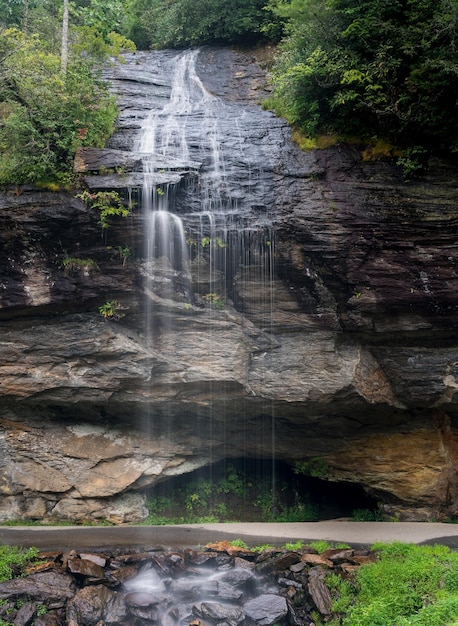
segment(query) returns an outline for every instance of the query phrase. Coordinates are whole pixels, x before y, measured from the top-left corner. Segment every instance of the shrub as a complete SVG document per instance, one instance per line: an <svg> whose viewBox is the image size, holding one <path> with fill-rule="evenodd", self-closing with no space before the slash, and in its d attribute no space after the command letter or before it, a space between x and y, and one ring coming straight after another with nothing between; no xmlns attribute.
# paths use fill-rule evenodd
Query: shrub
<svg viewBox="0 0 458 626"><path fill-rule="evenodd" d="M269 0L273 12L287 20L287 35L273 69L274 89L272 104L288 121L307 135L331 132L355 134L365 138L377 136L404 148L415 147L416 155L406 153L400 162L407 176L413 176L425 162L418 150L457 152L458 120L456 113L456 101L458 90L458 71L456 49L456 7L454 3L431 0L414 0L404 3L393 0L289 0Z"/></svg>
<svg viewBox="0 0 458 626"><path fill-rule="evenodd" d="M376 510L364 509L355 509L352 513L352 517L353 521L371 521L369 522L376 521L382 521L382 516L380 512Z"/></svg>
<svg viewBox="0 0 458 626"><path fill-rule="evenodd" d="M161 497L162 489L160 485L152 491L148 507L151 514L148 523L164 523L163 520L168 519L168 523L196 523L206 517L211 516L215 522L246 521L309 521L318 519L317 507L308 501L308 494L303 493L292 498L282 484L277 484L275 490L270 479L251 474L238 469L233 464L228 464L221 475L210 478L198 477L173 489L171 497L167 490L167 497Z"/></svg>
<svg viewBox="0 0 458 626"><path fill-rule="evenodd" d="M130 213L128 208L125 207L121 197L116 191L101 191L93 193L86 190L77 196L85 202L88 206L97 210L100 212L100 218L99 222L103 229L107 229L110 225L110 221L109 218L114 216L123 217L127 217Z"/></svg>
<svg viewBox="0 0 458 626"><path fill-rule="evenodd" d="M99 312L105 320L118 320L124 317L124 313L121 312L123 308L120 302L114 300L110 300L112 301L108 301L99 307Z"/></svg>
<svg viewBox="0 0 458 626"><path fill-rule="evenodd" d="M278 27L281 20L265 8L265 0L205 0L196 1L192 0L149 0L132 0L130 7L131 21L129 35L139 47L173 47L178 48L211 43L251 43L267 37L277 38L282 30Z"/></svg>
<svg viewBox="0 0 458 626"><path fill-rule="evenodd" d="M67 180L73 168L74 153L80 145L102 146L113 129L117 113L115 102L104 83L98 79L88 59L72 56L66 76L61 75L59 56L48 51L48 45L36 36L28 36L14 28L0 32L0 54L2 61L0 68L1 99L0 150L0 184L18 184L43 181Z"/></svg>
<svg viewBox="0 0 458 626"><path fill-rule="evenodd" d="M89 271L92 270L96 271L100 269L98 265L93 259L86 258L70 257L65 257L62 262L62 265L66 272L72 273L81 270L85 270Z"/></svg>
<svg viewBox="0 0 458 626"><path fill-rule="evenodd" d="M314 457L310 459L303 461L296 461L294 468L294 472L297 474L301 474L312 477L317 478L325 479L329 477L330 471L325 459L321 457Z"/></svg>

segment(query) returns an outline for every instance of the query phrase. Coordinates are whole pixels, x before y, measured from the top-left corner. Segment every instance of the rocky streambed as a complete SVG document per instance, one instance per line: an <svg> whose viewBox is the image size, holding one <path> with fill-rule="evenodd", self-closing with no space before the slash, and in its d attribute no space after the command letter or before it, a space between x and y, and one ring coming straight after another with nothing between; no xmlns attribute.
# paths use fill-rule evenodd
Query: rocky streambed
<svg viewBox="0 0 458 626"><path fill-rule="evenodd" d="M310 545L296 549L272 548L259 552L221 542L201 548L177 550L155 549L118 550L108 553L72 550L41 553L39 564L30 567L26 576L0 583L0 598L7 601L0 607L0 620L18 626L105 626L213 626L296 625L313 626L316 617L326 618L331 612L332 596L326 584L326 575L330 570L347 579L361 564L373 561L374 555L368 551L343 548L331 548L320 554Z"/></svg>

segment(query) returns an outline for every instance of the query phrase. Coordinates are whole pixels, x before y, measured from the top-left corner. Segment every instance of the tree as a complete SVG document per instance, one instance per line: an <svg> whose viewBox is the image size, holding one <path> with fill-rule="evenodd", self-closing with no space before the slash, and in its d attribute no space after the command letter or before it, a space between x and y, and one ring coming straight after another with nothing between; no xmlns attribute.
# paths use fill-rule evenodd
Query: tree
<svg viewBox="0 0 458 626"><path fill-rule="evenodd" d="M289 120L307 134L330 131L383 136L403 146L421 145L430 150L458 151L458 121L456 111L458 95L458 0L290 0L271 0L272 10L288 20L288 35L282 46L282 53L274 71L276 94L283 112Z"/></svg>
<svg viewBox="0 0 458 626"><path fill-rule="evenodd" d="M63 10L62 31L61 59L61 71L64 76L67 72L68 60L68 40L69 18L69 4L68 0L64 0Z"/></svg>
<svg viewBox="0 0 458 626"><path fill-rule="evenodd" d="M265 0L207 0L137 0L131 0L129 4L130 24L129 35L141 46L166 47L182 47L212 43L234 43L238 42L251 43L264 38L273 16L265 10Z"/></svg>
<svg viewBox="0 0 458 626"><path fill-rule="evenodd" d="M106 85L97 78L92 65L81 57L70 57L65 77L61 72L61 60L58 55L48 51L48 46L36 35L28 36L13 28L0 32L0 118L0 184L19 183L64 179L72 169L75 150L81 145L102 146L112 131L117 112L113 97L109 93Z"/></svg>

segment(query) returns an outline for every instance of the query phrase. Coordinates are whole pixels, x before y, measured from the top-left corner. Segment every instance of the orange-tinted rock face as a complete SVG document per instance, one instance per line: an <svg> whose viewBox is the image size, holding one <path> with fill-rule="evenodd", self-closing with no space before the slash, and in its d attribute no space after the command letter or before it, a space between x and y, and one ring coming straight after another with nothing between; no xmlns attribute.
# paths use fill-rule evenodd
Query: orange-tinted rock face
<svg viewBox="0 0 458 626"><path fill-rule="evenodd" d="M197 66L213 94L230 104L221 123L225 164L225 197L239 220L224 243L220 236L198 237L199 198L195 194L209 158L197 140L191 147L193 170L158 174L177 183L175 210L184 220L191 256L190 277L159 260L147 261L143 239L145 218L137 204L128 218L113 218L109 229L102 233L97 212L72 194L27 188L0 193L0 518L110 519L116 523L145 518L142 489L223 458L274 456L289 463L319 457L327 467L329 480L357 483L380 500L388 516L419 520L457 514L456 392L458 385L456 309L458 294L456 234L457 220L456 169L434 162L423 180L405 185L395 165L389 161L365 162L356 148L341 146L314 153L302 153L290 140L288 126L254 103L262 72L239 54L209 49L201 52ZM118 71L113 81L123 103L119 128L108 151L79 153L77 166L93 189L114 187L130 198L124 187L139 178L137 157L129 147L152 98L166 98L168 76L156 77L176 52L142 54ZM116 302L120 315L105 320L98 309L108 302ZM100 167L113 170L98 177ZM125 155L126 171L118 171ZM216 258L225 260L215 271Z"/></svg>

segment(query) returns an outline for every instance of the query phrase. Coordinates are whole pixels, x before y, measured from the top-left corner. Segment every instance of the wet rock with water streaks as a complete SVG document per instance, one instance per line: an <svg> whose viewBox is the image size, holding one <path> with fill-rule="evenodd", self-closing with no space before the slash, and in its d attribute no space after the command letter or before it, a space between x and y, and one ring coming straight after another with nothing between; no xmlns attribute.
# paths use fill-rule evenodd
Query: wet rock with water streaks
<svg viewBox="0 0 458 626"><path fill-rule="evenodd" d="M4 189L0 194L0 430L0 519L138 522L148 517L144 491L157 483L225 458L270 456L275 435L275 459L291 464L314 456L324 459L329 480L358 484L378 499L387 518L419 520L440 519L458 514L457 443L458 336L457 332L458 280L456 165L432 160L423 179L404 183L399 167L387 157L372 161L358 146L339 145L318 151L300 151L286 123L258 105L269 90L263 68L267 52L207 48L198 52L156 51L126 54L126 63L105 69L121 107L117 130L104 151L86 150L78 152L76 168L96 192L116 188L131 211L127 218L113 218L103 233L98 209L87 206L76 194L27 186ZM158 190L156 204L173 182L173 213L182 224L191 258L190 274L165 259L146 259L146 218L141 209L143 182ZM159 128L173 128L172 100L186 124L187 143L171 132L186 154L164 154L147 184L141 170L152 163L139 139L154 108L163 117ZM119 314L107 321L98 312L108 302L114 302ZM180 92L184 75L197 92Z"/></svg>

